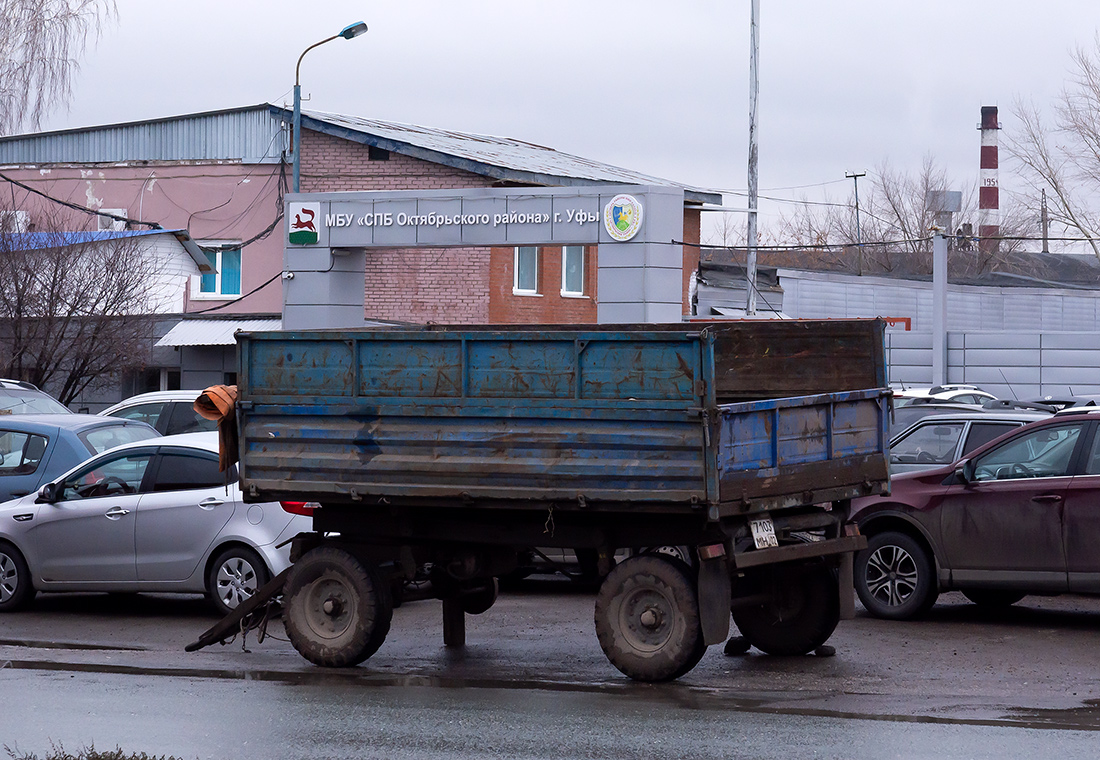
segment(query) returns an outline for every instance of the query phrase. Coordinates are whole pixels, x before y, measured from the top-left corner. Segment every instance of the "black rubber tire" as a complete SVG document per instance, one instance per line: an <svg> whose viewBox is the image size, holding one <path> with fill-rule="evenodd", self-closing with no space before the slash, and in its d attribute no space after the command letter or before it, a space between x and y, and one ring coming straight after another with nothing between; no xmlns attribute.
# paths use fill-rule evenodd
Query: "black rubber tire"
<svg viewBox="0 0 1100 760"><path fill-rule="evenodd" d="M674 558L656 554L644 554L629 558L616 565L603 582L597 596L595 608L595 626L600 645L611 663L629 678L648 682L665 681L680 677L692 669L705 652L695 585L690 569Z"/></svg>
<svg viewBox="0 0 1100 760"><path fill-rule="evenodd" d="M1010 606L1025 598L1026 593L1003 589L964 589L960 592L971 602L983 608L992 609L1002 609Z"/></svg>
<svg viewBox="0 0 1100 760"><path fill-rule="evenodd" d="M221 551L210 564L206 579L207 599L220 615L227 615L270 580L270 573L265 563L257 553L248 547L234 546Z"/></svg>
<svg viewBox="0 0 1100 760"><path fill-rule="evenodd" d="M461 589L459 593L459 602L464 613L472 615L479 615L489 610L496 602L499 591L499 586L496 578L492 578L487 581Z"/></svg>
<svg viewBox="0 0 1100 760"><path fill-rule="evenodd" d="M934 562L923 544L905 533L889 531L869 537L868 547L857 554L855 560L855 587L860 600L869 613L876 617L893 620L909 620L924 614L933 606L938 596L938 584L935 577Z"/></svg>
<svg viewBox="0 0 1100 760"><path fill-rule="evenodd" d="M321 546L307 552L293 565L284 588L284 624L291 643L307 660L322 667L349 667L359 664L375 653L384 641L389 630L393 611L388 582L374 569L343 549L330 546Z"/></svg>
<svg viewBox="0 0 1100 760"><path fill-rule="evenodd" d="M738 606L732 610L733 619L742 635L752 645L769 655L788 656L807 654L826 642L836 628L840 618L839 591L836 571L820 561L799 563L785 563L748 569L743 577L734 578L734 594L766 594L768 602L751 606Z"/></svg>
<svg viewBox="0 0 1100 760"><path fill-rule="evenodd" d="M24 608L33 600L35 593L28 566L21 552L12 544L5 542L0 542L0 612L11 612Z"/></svg>
<svg viewBox="0 0 1100 760"><path fill-rule="evenodd" d="M698 557L694 547L683 545L666 545L662 546L647 547L640 550L644 553L653 553L676 558L692 569L697 571L698 563Z"/></svg>

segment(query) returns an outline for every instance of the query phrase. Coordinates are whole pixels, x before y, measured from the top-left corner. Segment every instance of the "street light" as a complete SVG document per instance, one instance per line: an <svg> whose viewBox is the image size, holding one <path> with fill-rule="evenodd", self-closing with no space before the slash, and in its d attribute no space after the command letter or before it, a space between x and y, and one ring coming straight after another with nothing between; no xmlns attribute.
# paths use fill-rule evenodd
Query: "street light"
<svg viewBox="0 0 1100 760"><path fill-rule="evenodd" d="M293 95L293 121L292 125L293 133L293 192L299 192L300 163L301 107L300 76L300 66L303 58L309 51L321 45L338 38L352 39L366 32L368 28L364 22L358 22L346 27L337 34L322 40L306 48L299 58L296 67Z"/></svg>

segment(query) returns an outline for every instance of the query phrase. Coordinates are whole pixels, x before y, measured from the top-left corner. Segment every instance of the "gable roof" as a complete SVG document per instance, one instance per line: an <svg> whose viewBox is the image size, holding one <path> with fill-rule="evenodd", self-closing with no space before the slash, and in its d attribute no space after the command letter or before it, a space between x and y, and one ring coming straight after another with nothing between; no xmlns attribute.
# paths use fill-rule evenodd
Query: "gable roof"
<svg viewBox="0 0 1100 760"><path fill-rule="evenodd" d="M111 163L131 161L237 161L245 163L276 163L289 150L288 139L292 110L278 105L266 103L252 106L66 130L0 137L0 165L59 163ZM546 186L587 186L603 184L663 185L684 189L686 201L697 203L722 203L720 192L686 185L515 139L475 134L308 110L302 113L303 128L485 176L508 184Z"/></svg>
<svg viewBox="0 0 1100 760"><path fill-rule="evenodd" d="M703 203L721 203L721 194L711 190L690 186L566 153L547 147L511 138L475 134L323 112L302 111L302 127L326 134L508 182L555 186L571 186L601 184L629 184L673 186L683 189L688 200ZM292 119L291 110L272 105L273 112Z"/></svg>

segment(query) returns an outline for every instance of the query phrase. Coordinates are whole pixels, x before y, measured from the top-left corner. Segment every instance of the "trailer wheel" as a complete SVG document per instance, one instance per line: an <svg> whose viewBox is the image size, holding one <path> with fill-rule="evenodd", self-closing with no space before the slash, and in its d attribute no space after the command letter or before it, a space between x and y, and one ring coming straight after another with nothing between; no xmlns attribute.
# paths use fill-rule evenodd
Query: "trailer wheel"
<svg viewBox="0 0 1100 760"><path fill-rule="evenodd" d="M696 665L705 652L695 585L688 567L674 558L656 554L646 554L628 558L614 567L600 587L595 606L595 626L600 645L611 663L625 675L640 681L666 681L684 675Z"/></svg>
<svg viewBox="0 0 1100 760"><path fill-rule="evenodd" d="M284 617L287 634L294 647L309 661L324 667L347 667L359 664L376 652L383 642L389 630L393 610L388 583L381 578L376 570L342 549L330 546L321 546L306 553L292 566L284 591Z"/></svg>
<svg viewBox="0 0 1100 760"><path fill-rule="evenodd" d="M786 563L750 569L741 577L734 578L733 619L744 638L759 650L772 655L801 655L812 651L828 640L840 619L839 592L836 572L821 562ZM744 606L736 605L737 596L762 596L767 600Z"/></svg>
<svg viewBox="0 0 1100 760"><path fill-rule="evenodd" d="M499 585L496 578L491 578L486 581L463 588L459 593L460 606L465 614L478 615L489 610L496 602L499 590Z"/></svg>

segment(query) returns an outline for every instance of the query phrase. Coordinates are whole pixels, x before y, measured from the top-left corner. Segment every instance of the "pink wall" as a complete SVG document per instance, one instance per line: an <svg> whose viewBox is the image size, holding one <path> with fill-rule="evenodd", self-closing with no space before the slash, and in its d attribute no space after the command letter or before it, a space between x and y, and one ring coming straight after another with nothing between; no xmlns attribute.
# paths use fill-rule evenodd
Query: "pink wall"
<svg viewBox="0 0 1100 760"><path fill-rule="evenodd" d="M125 210L128 217L160 223L165 229L188 229L195 240L245 240L262 232L275 219L279 165L246 165L230 163L134 163L114 165L51 165L38 168L5 168L4 173L46 194L81 206ZM283 233L280 225L268 237L245 246L242 255L242 293L248 293L283 270ZM280 313L282 306L282 289L277 279L252 296L229 302L218 314L253 313ZM47 209L56 219L59 207L16 187L16 206L27 209ZM187 311L196 311L227 303L221 300L189 301ZM73 211L69 228L88 223L95 230L96 220Z"/></svg>

